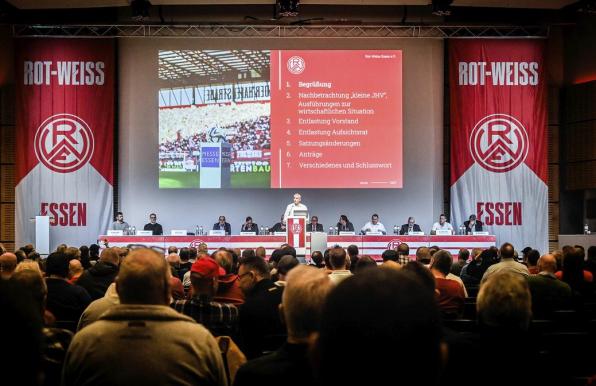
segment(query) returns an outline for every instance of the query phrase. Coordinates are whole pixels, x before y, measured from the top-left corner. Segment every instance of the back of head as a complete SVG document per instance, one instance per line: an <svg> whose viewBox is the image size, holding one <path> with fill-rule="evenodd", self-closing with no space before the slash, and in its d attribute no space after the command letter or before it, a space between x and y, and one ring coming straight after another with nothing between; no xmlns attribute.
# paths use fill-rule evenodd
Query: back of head
<svg viewBox="0 0 596 386"><path fill-rule="evenodd" d="M336 247L329 250L329 261L332 269L336 270L345 269L347 263L346 260L347 255L344 249L340 247Z"/></svg>
<svg viewBox="0 0 596 386"><path fill-rule="evenodd" d="M48 276L52 275L64 278L68 277L69 269L69 260L67 256L63 253L59 252L53 252L47 257L46 262L46 273Z"/></svg>
<svg viewBox="0 0 596 386"><path fill-rule="evenodd" d="M119 273L116 279L116 285L121 304L154 304L165 305L169 303L170 295L169 283L170 273L170 269L163 256L151 249L137 249L128 255L121 265Z"/></svg>
<svg viewBox="0 0 596 386"><path fill-rule="evenodd" d="M21 284L24 289L31 294L32 297L40 314L43 314L45 307L45 302L47 294L47 286L39 270L26 269L15 273L10 280L15 282Z"/></svg>
<svg viewBox="0 0 596 386"><path fill-rule="evenodd" d="M398 246L397 251L399 255L404 256L409 256L409 246L405 243L400 243Z"/></svg>
<svg viewBox="0 0 596 386"><path fill-rule="evenodd" d="M363 270L371 268L376 268L377 264L375 260L373 259L368 255L361 255L356 264L355 271L355 273L361 273Z"/></svg>
<svg viewBox="0 0 596 386"><path fill-rule="evenodd" d="M190 249L185 247L180 249L178 254L180 258L180 260L185 261L189 261L190 257Z"/></svg>
<svg viewBox="0 0 596 386"><path fill-rule="evenodd" d="M532 266L536 266L538 261L540 257L540 254L538 250L534 249L528 251L526 255L527 259L528 265Z"/></svg>
<svg viewBox="0 0 596 386"><path fill-rule="evenodd" d="M68 247L65 252L66 256L70 259L68 260L76 259L80 259L81 255L81 253L79 249L75 247Z"/></svg>
<svg viewBox="0 0 596 386"><path fill-rule="evenodd" d="M579 285L583 283L583 266L584 264L582 254L578 249L573 247L568 247L570 248L564 249L563 264L562 270L563 274L562 280L570 284L574 288Z"/></svg>
<svg viewBox="0 0 596 386"><path fill-rule="evenodd" d="M465 262L469 259L470 255L470 251L469 250L465 248L461 248L459 251L458 256L458 261L461 261Z"/></svg>
<svg viewBox="0 0 596 386"><path fill-rule="evenodd" d="M289 255L284 255L280 260L277 266L277 270L278 274L283 275L288 275L289 272L293 269L300 264L297 258L293 256Z"/></svg>
<svg viewBox="0 0 596 386"><path fill-rule="evenodd" d="M347 252L350 257L354 257L358 256L359 252L358 246L356 245L349 245L347 249Z"/></svg>
<svg viewBox="0 0 596 386"><path fill-rule="evenodd" d="M92 260L96 260L99 255L100 247L98 244L91 244L89 247L89 256Z"/></svg>
<svg viewBox="0 0 596 386"><path fill-rule="evenodd" d="M197 258L198 254L198 252L197 248L193 247L190 247L189 250L189 260L193 260L193 261Z"/></svg>
<svg viewBox="0 0 596 386"><path fill-rule="evenodd" d="M118 265L120 260L119 251L115 248L105 248L101 253L99 260L100 262Z"/></svg>
<svg viewBox="0 0 596 386"><path fill-rule="evenodd" d="M254 250L252 249L244 249L241 254L241 258L245 258L249 257L256 256L256 254Z"/></svg>
<svg viewBox="0 0 596 386"><path fill-rule="evenodd" d="M168 254L177 254L178 252L178 248L175 246L171 246L169 247L168 248Z"/></svg>
<svg viewBox="0 0 596 386"><path fill-rule="evenodd" d="M501 259L508 258L514 258L515 254L515 250L512 244L508 243L504 243L499 250L499 255Z"/></svg>
<svg viewBox="0 0 596 386"><path fill-rule="evenodd" d="M8 278L13 273L16 268L17 264L17 258L15 254L8 252L4 252L0 257L0 272L4 278Z"/></svg>
<svg viewBox="0 0 596 386"><path fill-rule="evenodd" d="M322 364L318 371L321 384L347 384L380 385L390 383L428 385L437 383L441 361L440 351L441 333L440 317L433 293L424 289L420 282L411 272L376 269L370 269L343 281L331 291L323 308L320 336L318 342L318 363ZM349 371L344 371L351 358L358 358L358 366L352 366ZM400 358L399 365L400 371L396 371L396 358ZM364 353L377 353L380 355L361 355ZM383 355L389 348L392 355Z"/></svg>
<svg viewBox="0 0 596 386"><path fill-rule="evenodd" d="M435 269L440 272L445 276L449 274L453 260L451 255L448 251L444 250L438 250L432 257L431 268Z"/></svg>
<svg viewBox="0 0 596 386"><path fill-rule="evenodd" d="M395 263L398 259L398 252L394 250L388 249L389 250L385 250L382 254L382 258L383 262L390 261L395 261Z"/></svg>
<svg viewBox="0 0 596 386"><path fill-rule="evenodd" d="M483 326L490 328L511 331L526 331L529 325L532 316L531 309L531 297L526 279L522 275L507 272L491 275L485 283L481 286L477 299L477 312L479 323Z"/></svg>
<svg viewBox="0 0 596 386"><path fill-rule="evenodd" d="M322 308L328 294L332 286L331 282L327 274L322 271L312 267L302 265L296 267L288 274L286 286L284 290L282 299L283 313L288 332L288 336L295 339L306 339L313 333L318 331L320 327L320 321Z"/></svg>
<svg viewBox="0 0 596 386"><path fill-rule="evenodd" d="M167 261L170 266L175 267L179 266L181 259L179 255L175 254L169 254L166 258Z"/></svg>
<svg viewBox="0 0 596 386"><path fill-rule="evenodd" d="M282 257L284 255L290 255L294 257L296 257L296 250L294 247L287 245L282 248L283 253Z"/></svg>
<svg viewBox="0 0 596 386"><path fill-rule="evenodd" d="M257 256L253 256L239 260L239 266L244 266L246 270L253 271L262 279L269 279L270 275L269 266L265 260Z"/></svg>
<svg viewBox="0 0 596 386"><path fill-rule="evenodd" d="M323 256L323 254L319 251L315 251L311 253L311 260L315 263L316 267L320 268L324 267Z"/></svg>
<svg viewBox="0 0 596 386"><path fill-rule="evenodd" d="M429 264L431 259L430 251L428 247L421 247L417 249L416 254L416 261L417 261L423 264Z"/></svg>
<svg viewBox="0 0 596 386"><path fill-rule="evenodd" d="M257 248L256 247L255 254L258 256L262 258L265 258L266 256L266 249L263 247L261 246Z"/></svg>
<svg viewBox="0 0 596 386"><path fill-rule="evenodd" d="M417 261L411 261L402 266L402 270L408 271L413 273L420 281L422 285L426 288L432 293L434 293L436 286L436 281L429 268L428 268L423 264Z"/></svg>
<svg viewBox="0 0 596 386"><path fill-rule="evenodd" d="M554 274L557 270L557 262L555 257L551 254L547 254L545 255L544 255L538 259L537 265L540 271L548 272Z"/></svg>
<svg viewBox="0 0 596 386"><path fill-rule="evenodd" d="M215 252L214 252L212 256L213 259L225 270L226 274L228 274L232 272L232 256L228 251L224 250L219 250Z"/></svg>

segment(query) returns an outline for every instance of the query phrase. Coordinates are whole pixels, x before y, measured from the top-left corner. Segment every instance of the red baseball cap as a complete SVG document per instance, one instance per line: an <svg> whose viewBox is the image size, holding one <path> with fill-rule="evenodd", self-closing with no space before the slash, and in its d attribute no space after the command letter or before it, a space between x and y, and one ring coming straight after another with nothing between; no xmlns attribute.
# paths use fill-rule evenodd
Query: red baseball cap
<svg viewBox="0 0 596 386"><path fill-rule="evenodd" d="M191 272L195 272L199 274L205 278L211 278L225 275L225 270L213 259L209 257L202 257L194 262L191 268Z"/></svg>

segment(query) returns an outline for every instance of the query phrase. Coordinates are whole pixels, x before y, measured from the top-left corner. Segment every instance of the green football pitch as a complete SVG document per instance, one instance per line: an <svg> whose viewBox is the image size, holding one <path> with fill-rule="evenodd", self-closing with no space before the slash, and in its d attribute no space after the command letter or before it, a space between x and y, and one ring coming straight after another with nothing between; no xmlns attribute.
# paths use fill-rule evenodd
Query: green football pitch
<svg viewBox="0 0 596 386"><path fill-rule="evenodd" d="M199 188L199 177L200 173L179 172L159 171L159 188ZM232 188L270 188L270 173L264 172L256 172L254 173L231 173L231 184Z"/></svg>

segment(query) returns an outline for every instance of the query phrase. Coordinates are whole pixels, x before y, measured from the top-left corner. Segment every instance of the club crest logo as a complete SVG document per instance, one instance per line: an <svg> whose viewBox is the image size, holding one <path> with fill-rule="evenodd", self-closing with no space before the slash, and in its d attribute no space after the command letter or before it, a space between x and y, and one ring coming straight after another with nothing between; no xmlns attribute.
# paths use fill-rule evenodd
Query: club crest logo
<svg viewBox="0 0 596 386"><path fill-rule="evenodd" d="M293 56L288 59L287 63L287 67L289 71L289 72L295 75L301 74L305 69L305 62L303 58L299 56Z"/></svg>
<svg viewBox="0 0 596 386"><path fill-rule="evenodd" d="M38 160L51 170L60 173L70 173L79 169L87 163L92 157L94 148L94 141L93 134L87 123L77 116L69 114L57 114L48 118L41 124L37 130L34 141L35 154Z"/></svg>
<svg viewBox="0 0 596 386"><path fill-rule="evenodd" d="M302 232L302 225L299 223L293 223L292 226L292 233L294 234L298 234Z"/></svg>
<svg viewBox="0 0 596 386"><path fill-rule="evenodd" d="M387 249L390 250L396 250L398 246L402 243L401 240L397 239L392 239L387 245Z"/></svg>
<svg viewBox="0 0 596 386"><path fill-rule="evenodd" d="M201 240L199 239L195 239L191 241L189 245L190 248L199 248L200 244L205 243Z"/></svg>
<svg viewBox="0 0 596 386"><path fill-rule="evenodd" d="M485 169L493 172L500 173L511 171L521 164L527 157L529 145L529 141L527 132L521 123L512 116L504 114L495 114L484 117L476 124L470 136L469 145L470 151L475 162Z"/></svg>

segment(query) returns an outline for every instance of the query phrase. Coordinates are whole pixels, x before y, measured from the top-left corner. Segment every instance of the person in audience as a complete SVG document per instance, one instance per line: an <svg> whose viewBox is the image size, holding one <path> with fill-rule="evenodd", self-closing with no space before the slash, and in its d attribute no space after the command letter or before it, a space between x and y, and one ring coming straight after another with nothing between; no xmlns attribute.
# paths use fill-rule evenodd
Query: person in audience
<svg viewBox="0 0 596 386"><path fill-rule="evenodd" d="M332 283L336 285L352 275L349 269L347 269L347 260L346 251L340 247L336 247L329 250L329 260L332 270L329 276Z"/></svg>
<svg viewBox="0 0 596 386"><path fill-rule="evenodd" d="M0 255L6 253L4 252L8 252L7 251L3 243L0 243Z"/></svg>
<svg viewBox="0 0 596 386"><path fill-rule="evenodd" d="M213 225L212 229L215 230L223 230L225 233L225 235L231 235L231 227L230 223L226 222L226 220L225 216L219 216L218 221L218 222Z"/></svg>
<svg viewBox="0 0 596 386"><path fill-rule="evenodd" d="M405 243L400 243L397 248L398 258L397 257L397 262L402 266L406 264L410 261L410 256L409 258L410 251L409 246Z"/></svg>
<svg viewBox="0 0 596 386"><path fill-rule="evenodd" d="M296 257L289 255L284 255L280 260L277 266L278 280L274 283L279 286L285 286L288 273L293 269L300 264L300 263Z"/></svg>
<svg viewBox="0 0 596 386"><path fill-rule="evenodd" d="M355 272L355 268L358 260L359 250L357 245L352 244L348 246L347 251L350 262L350 270L353 274Z"/></svg>
<svg viewBox="0 0 596 386"><path fill-rule="evenodd" d="M495 250L490 248L483 251L478 255L468 264L462 268L462 271L460 276L464 283L468 287L475 287L479 286L482 277L488 268L492 265L496 263L498 255Z"/></svg>
<svg viewBox="0 0 596 386"><path fill-rule="evenodd" d="M74 247L67 247L65 251L64 252L68 259L70 260L75 259L80 260L80 251L78 248Z"/></svg>
<svg viewBox="0 0 596 386"><path fill-rule="evenodd" d="M153 236L154 235L163 235L163 229L161 224L157 223L157 217L155 213L151 213L149 216L150 221L148 222L150 223L145 224L143 229L146 231L152 231Z"/></svg>
<svg viewBox="0 0 596 386"><path fill-rule="evenodd" d="M118 270L120 259L118 252L115 248L107 248L102 251L99 261L81 275L77 281L77 285L85 288L93 300L103 297L109 285L113 282L118 273Z"/></svg>
<svg viewBox="0 0 596 386"><path fill-rule="evenodd" d="M471 234L474 232L482 232L483 230L483 223L480 221L476 219L476 215L473 214L469 216L469 220L465 221L464 224L465 230L465 234Z"/></svg>
<svg viewBox="0 0 596 386"><path fill-rule="evenodd" d="M85 245L83 245L79 248L80 254L80 259L83 269L87 269L91 267L90 256L89 251L89 247Z"/></svg>
<svg viewBox="0 0 596 386"><path fill-rule="evenodd" d="M260 246L255 249L255 252L256 256L260 257L264 259L266 258L266 251L265 247Z"/></svg>
<svg viewBox="0 0 596 386"><path fill-rule="evenodd" d="M247 216L245 220L245 222L241 227L241 232L251 232L255 234L259 234L259 229L258 224L254 223L252 218L251 216Z"/></svg>
<svg viewBox="0 0 596 386"><path fill-rule="evenodd" d="M287 333L287 339L284 345L273 353L250 361L243 365L237 372L234 384L236 386L249 386L258 385L263 386L294 385L298 386L311 385L315 383L309 359L309 343L314 340L319 329L321 312L327 296L332 287L329 277L323 272L312 267L304 266L298 266L289 273L280 308L285 322Z"/></svg>
<svg viewBox="0 0 596 386"><path fill-rule="evenodd" d="M434 223L431 228L431 234L435 234L437 230L449 230L453 235L453 227L448 221L447 223L447 218L445 214L441 214L439 217L439 221Z"/></svg>
<svg viewBox="0 0 596 386"><path fill-rule="evenodd" d="M69 262L69 276L68 274L69 280L67 281L71 284L76 284L76 283L84 271L81 261L75 259L71 259Z"/></svg>
<svg viewBox="0 0 596 386"><path fill-rule="evenodd" d="M587 259L585 263L585 269L592 273L593 277L596 275L596 246L590 246L587 251Z"/></svg>
<svg viewBox="0 0 596 386"><path fill-rule="evenodd" d="M355 268L354 273L361 273L362 271L372 267L372 268L376 268L377 264L375 260L373 259L368 255L362 255L358 260Z"/></svg>
<svg viewBox="0 0 596 386"><path fill-rule="evenodd" d="M21 284L24 291L29 292L32 298L32 302L42 317L45 325L42 330L44 341L41 347L42 353L43 373L44 371L43 385L59 385L61 380L61 372L67 350L73 336L73 332L60 328L50 327L48 322L46 309L47 287L45 282L39 270L27 269L15 273L10 280L16 283Z"/></svg>
<svg viewBox="0 0 596 386"><path fill-rule="evenodd" d="M499 254L501 261L488 267L481 280L481 283L485 282L492 275L502 272L510 272L514 273L519 274L526 277L530 275L527 267L519 262L515 261L514 256L515 251L513 245L509 243L504 243L499 250Z"/></svg>
<svg viewBox="0 0 596 386"><path fill-rule="evenodd" d="M17 257L14 253L6 252L0 255L0 277L5 280L10 279L15 270L17 266Z"/></svg>
<svg viewBox="0 0 596 386"><path fill-rule="evenodd" d="M325 267L323 255L320 251L313 251L311 255L311 260L313 264L315 267L320 269Z"/></svg>
<svg viewBox="0 0 596 386"><path fill-rule="evenodd" d="M46 270L47 300L47 309L53 314L57 321L74 322L78 321L82 313L92 300L88 292L83 287L68 283L69 261L64 253L54 252L47 257L46 262Z"/></svg>
<svg viewBox="0 0 596 386"><path fill-rule="evenodd" d="M215 340L206 328L197 323L191 318L181 314L170 308L169 267L162 255L150 249L136 249L123 262L116 283L121 304L113 306L96 321L78 332L71 343L64 366L63 385L158 384L181 384L228 385L220 350ZM124 358L125 364L114 367L114 363L121 363Z"/></svg>
<svg viewBox="0 0 596 386"><path fill-rule="evenodd" d="M194 262L191 269L192 297L188 300L178 300L172 303L171 307L177 311L190 317L207 328L214 336L220 336L224 335L228 336L235 337L238 331L238 308L232 304L219 302L214 300L216 294L218 289L218 278L223 270L215 260L209 257L204 257Z"/></svg>
<svg viewBox="0 0 596 386"><path fill-rule="evenodd" d="M278 232L286 232L286 225L284 221L284 216L282 213L280 220L280 222L274 224L269 230L271 233Z"/></svg>
<svg viewBox="0 0 596 386"><path fill-rule="evenodd" d="M462 284L447 278L452 264L452 256L448 251L440 250L432 256L430 269L435 279L438 292L437 301L442 314L445 318L458 318L463 315L464 301L466 296Z"/></svg>
<svg viewBox="0 0 596 386"><path fill-rule="evenodd" d="M182 280L184 279L184 275L191 269L193 263L190 262L191 254L190 248L182 248L179 255L180 261L178 267L178 277L181 281Z"/></svg>
<svg viewBox="0 0 596 386"><path fill-rule="evenodd" d="M415 275L428 290L435 294L435 297L440 294L436 288L436 280L434 276L429 268L423 264L417 261L410 261L402 267L403 270L411 272Z"/></svg>
<svg viewBox="0 0 596 386"><path fill-rule="evenodd" d="M260 356L266 351L278 347L273 347L276 343L275 338L283 334L284 330L278 313L278 309L283 291L283 287L276 286L270 278L270 272L267 263L261 258L255 256L241 260L238 274L240 286L245 296L245 302L240 307L239 323L241 338L239 343L244 354L250 359Z"/></svg>
<svg viewBox="0 0 596 386"><path fill-rule="evenodd" d="M92 263L93 261L93 264L99 260L100 250L100 248L98 244L91 244L89 247L89 258Z"/></svg>
<svg viewBox="0 0 596 386"><path fill-rule="evenodd" d="M459 277L461 275L461 271L463 267L467 264L467 260L469 259L470 254L469 250L465 248L461 248L458 253L458 261L453 263L452 268L451 266L450 273L452 274Z"/></svg>
<svg viewBox="0 0 596 386"><path fill-rule="evenodd" d="M337 229L338 227L338 232L354 232L354 227L352 223L349 220L347 216L342 214L339 219L338 223L336 225Z"/></svg>
<svg viewBox="0 0 596 386"><path fill-rule="evenodd" d="M420 227L416 222L414 217L409 217L406 224L403 224L400 228L399 234L402 235L407 235L412 232L421 232L421 228Z"/></svg>
<svg viewBox="0 0 596 386"><path fill-rule="evenodd" d="M225 303L229 303L238 306L244 303L245 296L240 286L240 283L238 275L233 273L232 267L233 261L232 254L226 250L218 250L211 256L219 265L223 270L223 275L220 275L218 279L218 288L214 299L218 302Z"/></svg>
<svg viewBox="0 0 596 386"><path fill-rule="evenodd" d="M527 257L528 253L533 249L529 246L527 246L521 250L522 255L521 258L521 262L527 265Z"/></svg>
<svg viewBox="0 0 596 386"><path fill-rule="evenodd" d="M130 227L128 223L124 221L123 213L121 212L117 212L115 221L112 223L109 229L112 230L122 230L125 235L129 231Z"/></svg>
<svg viewBox="0 0 596 386"><path fill-rule="evenodd" d="M379 220L379 215L375 213L371 217L371 221L367 222L361 229L361 234L365 234L369 232L379 232L386 236L387 232L384 226Z"/></svg>
<svg viewBox="0 0 596 386"><path fill-rule="evenodd" d="M414 272L388 269L368 269L332 289L323 305L320 333L315 346L314 354L315 372L320 385L385 385L392 384L415 385L438 385L440 370L444 361L440 315L432 291L428 290ZM405 354L399 356L399 371L396 370L396 355L363 355L363 353L385 353L390 348ZM350 366L350 358L358 358L358 366Z"/></svg>
<svg viewBox="0 0 596 386"><path fill-rule="evenodd" d="M534 275L540 273L539 269L537 265L540 255L539 251L534 249L532 249L525 254L528 271L530 275Z"/></svg>
<svg viewBox="0 0 596 386"><path fill-rule="evenodd" d="M87 308L83 312L78 322L77 331L98 320L100 316L115 305L120 304L120 302L115 283L111 283L104 296L91 302Z"/></svg>
<svg viewBox="0 0 596 386"><path fill-rule="evenodd" d="M395 250L391 249L387 249L381 255L383 263L385 263L388 261L392 261L397 263L398 259L398 252Z"/></svg>
<svg viewBox="0 0 596 386"><path fill-rule="evenodd" d="M33 270L40 273L41 274L43 278L43 273L39 264L39 262L32 260L27 259L22 262L18 264L13 274L19 272L26 270Z"/></svg>
<svg viewBox="0 0 596 386"><path fill-rule="evenodd" d="M571 288L575 297L579 300L591 296L593 292L593 275L588 271L583 269L584 264L583 259L583 252L579 249L574 247L564 248L563 266L562 270L555 273L556 277L568 284Z"/></svg>
<svg viewBox="0 0 596 386"><path fill-rule="evenodd" d="M256 256L256 254L254 250L249 248L250 249L246 249L241 252L241 257L242 259Z"/></svg>
<svg viewBox="0 0 596 386"><path fill-rule="evenodd" d="M570 286L566 283L560 280L555 276L556 268L556 258L551 254L546 254L539 258L537 263L538 273L527 278L529 287L532 297L532 307L534 318L541 319L546 319L552 316L552 311L572 308L572 292Z"/></svg>
<svg viewBox="0 0 596 386"><path fill-rule="evenodd" d="M416 252L416 261L417 261L424 265L428 266L431 262L431 258L430 251L428 247L419 247Z"/></svg>
<svg viewBox="0 0 596 386"><path fill-rule="evenodd" d="M177 277L179 276L180 256L177 254L168 254L170 255L166 256L166 260L168 263L170 267L172 276Z"/></svg>
<svg viewBox="0 0 596 386"><path fill-rule="evenodd" d="M43 321L38 308L30 292L25 289L22 283L6 279L8 280L0 280L0 311L2 315L0 319L0 330L3 334L0 346L0 369L2 376L2 384L13 385L39 386L44 375L42 348L46 342L43 332Z"/></svg>
<svg viewBox="0 0 596 386"><path fill-rule="evenodd" d="M311 216L311 220L309 224L306 225L306 232L324 232L324 228L323 224L320 224L318 220L318 216Z"/></svg>

